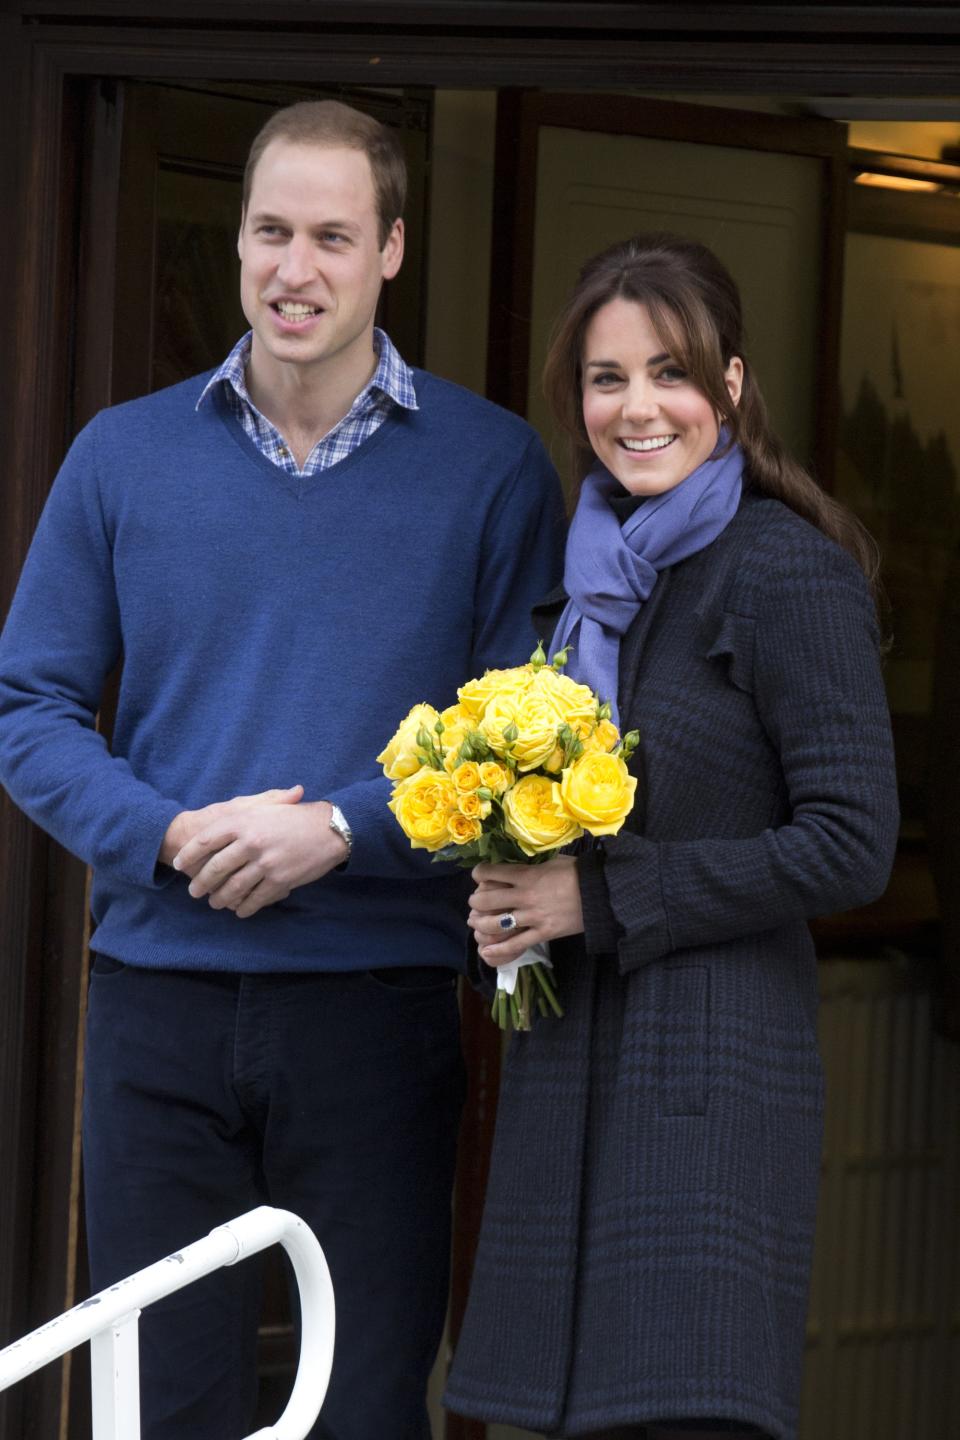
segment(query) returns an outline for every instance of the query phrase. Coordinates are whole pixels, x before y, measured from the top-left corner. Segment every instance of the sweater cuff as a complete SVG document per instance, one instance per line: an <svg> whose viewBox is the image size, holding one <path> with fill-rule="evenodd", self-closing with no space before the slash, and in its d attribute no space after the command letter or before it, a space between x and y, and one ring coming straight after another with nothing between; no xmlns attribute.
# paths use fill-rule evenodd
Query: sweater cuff
<svg viewBox="0 0 960 1440"><path fill-rule="evenodd" d="M159 854L166 833L173 819L186 808L180 803L158 797L156 804L149 807L139 818L139 822L128 836L124 853L116 865L94 863L94 869L114 869L123 881L151 889L163 889L175 879L177 872L160 861Z"/></svg>
<svg viewBox="0 0 960 1440"><path fill-rule="evenodd" d="M584 924L584 942L588 954L616 954L623 932L612 908L605 878L605 857L601 847L583 852L576 858Z"/></svg>

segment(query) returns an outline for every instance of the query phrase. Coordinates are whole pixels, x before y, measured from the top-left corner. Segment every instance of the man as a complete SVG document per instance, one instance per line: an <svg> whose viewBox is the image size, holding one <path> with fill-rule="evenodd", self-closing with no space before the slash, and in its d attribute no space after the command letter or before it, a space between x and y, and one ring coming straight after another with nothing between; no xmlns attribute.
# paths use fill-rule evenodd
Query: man
<svg viewBox="0 0 960 1440"><path fill-rule="evenodd" d="M85 1068L84 1165L93 1287L100 1288L261 1202L291 1208L314 1227L329 1261L337 1299L337 1343L332 1383L316 1433L334 1440L425 1440L425 1386L442 1329L447 1287L450 1194L462 1085L454 980L465 952L463 886L412 851L386 807L389 788L373 760L413 702L449 703L469 675L527 657L529 605L556 579L562 535L556 477L529 426L475 396L406 365L373 322L379 290L402 263L404 164L391 133L360 113L328 100L278 111L255 140L246 171L239 245L242 303L251 328L218 371L102 413L78 436L51 491L0 645L0 778L25 811L94 868L94 948ZM250 1427L257 1303L254 1268L248 1264L215 1275L144 1313L142 1329L143 1440L234 1440ZM123 677L110 750L93 726L103 684L123 651Z"/></svg>

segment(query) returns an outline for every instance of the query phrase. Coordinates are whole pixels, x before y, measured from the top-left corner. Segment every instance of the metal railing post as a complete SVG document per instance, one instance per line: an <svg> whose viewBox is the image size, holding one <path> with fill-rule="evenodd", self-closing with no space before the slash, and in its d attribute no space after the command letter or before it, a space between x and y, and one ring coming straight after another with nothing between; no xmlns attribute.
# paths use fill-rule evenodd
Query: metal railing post
<svg viewBox="0 0 960 1440"><path fill-rule="evenodd" d="M140 1440L139 1367L138 1323L140 1310L132 1312L91 1337L92 1440Z"/></svg>

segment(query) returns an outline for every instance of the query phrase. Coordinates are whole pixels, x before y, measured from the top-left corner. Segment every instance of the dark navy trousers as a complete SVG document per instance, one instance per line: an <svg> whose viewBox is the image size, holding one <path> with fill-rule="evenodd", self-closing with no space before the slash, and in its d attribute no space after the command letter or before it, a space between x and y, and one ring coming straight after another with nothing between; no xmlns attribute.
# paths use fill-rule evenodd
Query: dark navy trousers
<svg viewBox="0 0 960 1440"><path fill-rule="evenodd" d="M311 1225L325 1252L337 1298L336 1345L330 1389L313 1436L325 1440L430 1440L424 1392L442 1333L448 1287L451 1193L464 1082L454 978L448 970L377 970L353 974L253 975L143 970L97 956L91 976L84 1087L84 1176L92 1288L99 1289L207 1234L215 1226L264 1202L291 1210ZM251 1259L210 1276L144 1311L140 1321L143 1440L236 1440L252 1428L256 1381L255 1348L259 1301L259 1263Z"/></svg>

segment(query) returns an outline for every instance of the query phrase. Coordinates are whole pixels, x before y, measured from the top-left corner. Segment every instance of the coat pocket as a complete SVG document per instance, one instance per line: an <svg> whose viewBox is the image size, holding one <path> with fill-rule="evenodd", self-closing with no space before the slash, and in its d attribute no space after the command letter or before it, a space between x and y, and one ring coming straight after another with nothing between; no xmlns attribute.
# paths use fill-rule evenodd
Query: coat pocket
<svg viewBox="0 0 960 1440"><path fill-rule="evenodd" d="M664 968L660 1026L659 1069L660 1113L665 1116L700 1115L706 1112L709 1086L709 969L701 965L674 964Z"/></svg>

